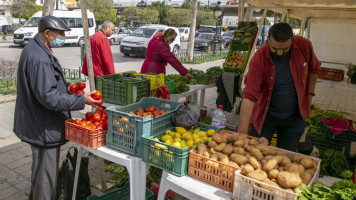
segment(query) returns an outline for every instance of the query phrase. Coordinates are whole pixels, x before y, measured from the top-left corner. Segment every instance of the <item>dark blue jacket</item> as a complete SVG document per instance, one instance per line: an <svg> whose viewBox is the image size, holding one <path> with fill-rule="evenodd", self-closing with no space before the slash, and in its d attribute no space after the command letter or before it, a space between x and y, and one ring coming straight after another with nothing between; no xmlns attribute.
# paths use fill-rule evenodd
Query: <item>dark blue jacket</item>
<svg viewBox="0 0 356 200"><path fill-rule="evenodd" d="M70 118L70 111L79 110L85 108L85 101L83 93L80 95L68 94L67 89L67 84L64 79L62 69L58 61L53 55L38 34L35 38L26 45L21 54L18 67L17 84L17 97L15 110L14 125L13 131L22 141L40 147L55 147L65 143L65 120Z"/></svg>

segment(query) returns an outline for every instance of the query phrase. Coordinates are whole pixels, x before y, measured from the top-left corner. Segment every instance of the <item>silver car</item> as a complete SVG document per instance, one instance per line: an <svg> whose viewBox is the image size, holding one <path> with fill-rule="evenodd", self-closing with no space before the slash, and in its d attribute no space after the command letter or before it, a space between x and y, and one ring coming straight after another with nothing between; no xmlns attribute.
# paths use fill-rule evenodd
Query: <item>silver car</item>
<svg viewBox="0 0 356 200"><path fill-rule="evenodd" d="M110 42L111 45L118 44L120 44L123 38L131 34L132 32L131 30L127 29L115 28L114 32L111 36L111 37L108 38Z"/></svg>

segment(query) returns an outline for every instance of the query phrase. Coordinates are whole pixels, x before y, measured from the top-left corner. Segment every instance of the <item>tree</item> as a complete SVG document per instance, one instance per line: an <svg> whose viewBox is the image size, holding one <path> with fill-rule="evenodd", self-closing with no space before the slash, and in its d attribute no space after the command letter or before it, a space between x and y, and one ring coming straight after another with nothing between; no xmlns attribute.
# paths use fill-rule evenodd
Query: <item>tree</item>
<svg viewBox="0 0 356 200"><path fill-rule="evenodd" d="M89 10L94 13L97 24L101 24L106 21L109 20L113 22L114 23L116 23L116 11L117 10L113 9L113 1L111 0L88 0L87 3Z"/></svg>
<svg viewBox="0 0 356 200"><path fill-rule="evenodd" d="M170 9L168 13L168 20L170 25L173 26L179 27L182 26L187 26L190 24L191 10L192 9Z"/></svg>
<svg viewBox="0 0 356 200"><path fill-rule="evenodd" d="M53 11L55 4L55 0L44 0L43 9L42 15L43 17L46 16L53 15Z"/></svg>
<svg viewBox="0 0 356 200"><path fill-rule="evenodd" d="M166 5L165 2L161 2L157 1L158 2L152 2L150 6L147 8L152 10L156 10L159 12L158 19L159 17L158 23L162 24L169 25L169 14L168 14L171 9L171 7Z"/></svg>
<svg viewBox="0 0 356 200"><path fill-rule="evenodd" d="M186 59L188 60L192 60L193 58L194 44L195 32L196 22L197 16L198 4L197 0L191 0L192 2L192 11L190 23L190 30L188 42L187 55Z"/></svg>
<svg viewBox="0 0 356 200"><path fill-rule="evenodd" d="M216 19L215 21L213 14L214 16L213 12L209 11L210 12L202 11L198 11L198 15L196 21L197 19L196 26L199 27L201 26L199 25L215 25L216 23Z"/></svg>
<svg viewBox="0 0 356 200"><path fill-rule="evenodd" d="M155 23L159 22L159 17L158 19L159 13L157 10L147 9L140 9L136 7L126 7L122 12L122 20L125 21L129 21L131 16L138 16L142 22L147 23Z"/></svg>
<svg viewBox="0 0 356 200"><path fill-rule="evenodd" d="M19 24L21 24L21 18L28 19L36 12L40 9L41 10L43 9L35 5L35 1L33 0L8 0L4 2L4 3L8 5L11 5L11 11L13 16L17 18L19 18Z"/></svg>

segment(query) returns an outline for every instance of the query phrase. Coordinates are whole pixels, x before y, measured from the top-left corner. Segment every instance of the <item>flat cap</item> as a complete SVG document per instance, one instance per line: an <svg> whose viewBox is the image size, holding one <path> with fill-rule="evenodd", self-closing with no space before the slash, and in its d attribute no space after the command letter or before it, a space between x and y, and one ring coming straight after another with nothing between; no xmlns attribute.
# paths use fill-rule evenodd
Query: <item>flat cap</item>
<svg viewBox="0 0 356 200"><path fill-rule="evenodd" d="M60 19L54 16L45 16L39 21L38 28L38 32L43 32L47 29L57 30L62 31L70 31L71 29Z"/></svg>

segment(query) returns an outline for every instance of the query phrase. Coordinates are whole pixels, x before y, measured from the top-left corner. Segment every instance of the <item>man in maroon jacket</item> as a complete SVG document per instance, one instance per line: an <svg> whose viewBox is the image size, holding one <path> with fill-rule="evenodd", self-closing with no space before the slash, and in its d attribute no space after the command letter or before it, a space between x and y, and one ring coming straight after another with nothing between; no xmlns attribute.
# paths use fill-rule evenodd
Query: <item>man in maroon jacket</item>
<svg viewBox="0 0 356 200"><path fill-rule="evenodd" d="M115 74L114 64L113 59L113 55L112 55L110 43L107 37L109 37L113 34L115 26L111 21L105 21L102 26L102 29L98 32L91 36L90 40L92 56L94 75L94 77L112 74ZM82 73L87 75L88 73L86 58L86 55L84 58L83 64Z"/></svg>
<svg viewBox="0 0 356 200"><path fill-rule="evenodd" d="M292 28L286 23L279 23L272 26L269 31L268 38L269 41L258 50L250 61L249 70L245 79L245 87L242 94L242 102L238 132L247 134L250 118L252 122L251 135L257 137L266 137L270 142L275 131L277 131L278 136L277 141L277 147L285 149L295 151L301 137L305 128L305 120L309 117L311 100L314 95L316 82L320 68L320 63L314 53L311 42L304 38L299 36L293 36Z"/></svg>

